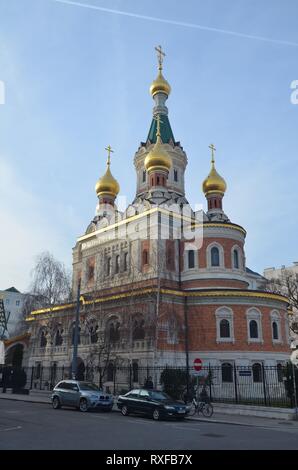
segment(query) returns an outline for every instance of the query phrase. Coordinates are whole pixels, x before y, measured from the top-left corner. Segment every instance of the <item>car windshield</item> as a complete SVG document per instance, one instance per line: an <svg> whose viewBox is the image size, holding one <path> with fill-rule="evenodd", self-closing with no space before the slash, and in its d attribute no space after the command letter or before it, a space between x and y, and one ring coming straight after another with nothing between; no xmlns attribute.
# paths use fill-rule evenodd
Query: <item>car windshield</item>
<svg viewBox="0 0 298 470"><path fill-rule="evenodd" d="M164 401L171 400L171 399L166 393L157 391L151 391L149 392L151 399L159 401Z"/></svg>
<svg viewBox="0 0 298 470"><path fill-rule="evenodd" d="M80 382L79 385L81 390L90 391L94 391L98 392L100 391L99 389L95 384L86 382Z"/></svg>

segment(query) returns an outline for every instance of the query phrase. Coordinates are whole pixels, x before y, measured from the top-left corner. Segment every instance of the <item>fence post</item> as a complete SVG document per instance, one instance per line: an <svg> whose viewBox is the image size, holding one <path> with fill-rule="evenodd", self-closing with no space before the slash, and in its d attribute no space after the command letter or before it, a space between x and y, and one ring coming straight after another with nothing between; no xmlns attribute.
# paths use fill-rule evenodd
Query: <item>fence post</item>
<svg viewBox="0 0 298 470"><path fill-rule="evenodd" d="M42 381L43 371L43 367L41 364L40 373L40 391L42 388Z"/></svg>
<svg viewBox="0 0 298 470"><path fill-rule="evenodd" d="M210 363L209 364L209 391L210 401L212 401L212 375Z"/></svg>
<svg viewBox="0 0 298 470"><path fill-rule="evenodd" d="M132 366L130 362L129 367L129 377L130 391L132 388Z"/></svg>
<svg viewBox="0 0 298 470"><path fill-rule="evenodd" d="M113 364L113 369L114 367L113 374L113 393L115 396L116 392L116 371L117 369L116 364Z"/></svg>
<svg viewBox="0 0 298 470"><path fill-rule="evenodd" d="M30 387L30 391L33 387L33 383L34 371L34 366L32 366L31 369L31 376Z"/></svg>
<svg viewBox="0 0 298 470"><path fill-rule="evenodd" d="M294 395L295 413L295 417L296 421L298 419L297 408L297 396L296 379L296 375L295 366L292 362L292 366L293 384Z"/></svg>
<svg viewBox="0 0 298 470"><path fill-rule="evenodd" d="M262 368L262 373L263 385L264 401L265 406L267 406L267 400L266 387L265 376L264 365L263 363L261 364Z"/></svg>
<svg viewBox="0 0 298 470"><path fill-rule="evenodd" d="M234 368L233 366L234 372L234 381L235 397L235 401L237 405L238 403L238 396L237 383L237 379L236 366L234 362Z"/></svg>

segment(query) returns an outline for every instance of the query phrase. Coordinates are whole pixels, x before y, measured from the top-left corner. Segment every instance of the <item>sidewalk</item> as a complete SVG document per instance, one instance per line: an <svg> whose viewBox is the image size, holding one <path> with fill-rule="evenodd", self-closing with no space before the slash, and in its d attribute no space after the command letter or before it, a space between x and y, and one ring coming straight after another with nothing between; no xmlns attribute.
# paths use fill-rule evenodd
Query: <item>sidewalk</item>
<svg viewBox="0 0 298 470"><path fill-rule="evenodd" d="M201 422L206 422L218 424L226 424L242 426L269 428L279 428L284 427L291 429L298 429L298 421L292 420L281 420L273 418L267 418L254 416L232 415L223 414L215 412L212 418L205 418L201 416L188 418L190 420L195 420Z"/></svg>
<svg viewBox="0 0 298 470"><path fill-rule="evenodd" d="M283 420L253 416L235 415L229 415L215 411L214 415L210 418L205 418L201 415L190 417L186 419L202 422L207 422L217 424L226 424L242 426L276 428L287 427L290 429L298 429L298 421L294 420ZM50 405L51 403L50 398L51 392L36 392L32 391L29 395L23 395L13 394L9 391L4 394L0 392L0 399L14 401L20 401L32 403L36 403ZM119 411L115 405L114 407L114 411Z"/></svg>

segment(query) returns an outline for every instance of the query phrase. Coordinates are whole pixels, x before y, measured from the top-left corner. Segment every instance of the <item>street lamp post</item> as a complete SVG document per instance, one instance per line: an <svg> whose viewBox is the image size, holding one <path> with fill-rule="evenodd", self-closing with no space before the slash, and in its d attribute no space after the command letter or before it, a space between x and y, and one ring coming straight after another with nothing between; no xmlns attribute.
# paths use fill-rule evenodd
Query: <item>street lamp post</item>
<svg viewBox="0 0 298 470"><path fill-rule="evenodd" d="M76 313L75 325L74 336L73 348L72 369L72 379L75 380L77 376L77 365L78 349L79 329L79 325L80 305L80 294L81 280L79 280L78 285L77 292Z"/></svg>

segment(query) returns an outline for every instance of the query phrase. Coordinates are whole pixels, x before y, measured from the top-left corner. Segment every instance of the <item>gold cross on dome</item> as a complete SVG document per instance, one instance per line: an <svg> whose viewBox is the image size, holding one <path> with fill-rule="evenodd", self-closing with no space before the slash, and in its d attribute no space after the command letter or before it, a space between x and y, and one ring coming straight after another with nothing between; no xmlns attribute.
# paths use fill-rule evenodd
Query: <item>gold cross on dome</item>
<svg viewBox="0 0 298 470"><path fill-rule="evenodd" d="M162 50L162 48L160 44L158 47L155 47L156 52L157 51L159 65L160 71L162 68L162 66L164 58L166 55Z"/></svg>
<svg viewBox="0 0 298 470"><path fill-rule="evenodd" d="M108 154L107 164L110 165L110 161L111 153L115 153L114 152L111 147L110 144L109 146L104 149L107 150Z"/></svg>
<svg viewBox="0 0 298 470"><path fill-rule="evenodd" d="M211 149L212 159L212 163L214 163L214 153L216 150L215 146L213 145L215 144L210 144L209 147Z"/></svg>
<svg viewBox="0 0 298 470"><path fill-rule="evenodd" d="M154 118L157 122L157 129L156 136L160 136L160 124L164 123L163 122L161 119L159 114L158 113L155 117L154 115Z"/></svg>

